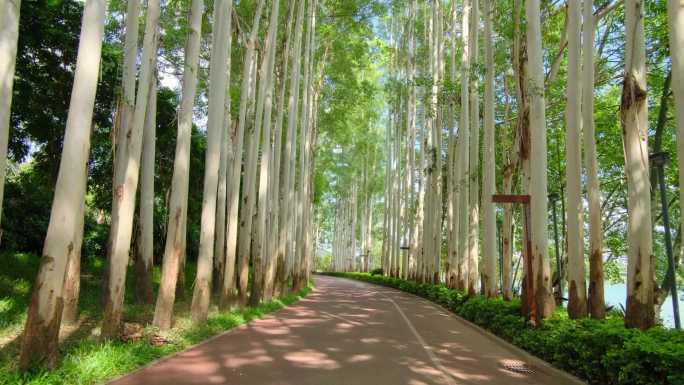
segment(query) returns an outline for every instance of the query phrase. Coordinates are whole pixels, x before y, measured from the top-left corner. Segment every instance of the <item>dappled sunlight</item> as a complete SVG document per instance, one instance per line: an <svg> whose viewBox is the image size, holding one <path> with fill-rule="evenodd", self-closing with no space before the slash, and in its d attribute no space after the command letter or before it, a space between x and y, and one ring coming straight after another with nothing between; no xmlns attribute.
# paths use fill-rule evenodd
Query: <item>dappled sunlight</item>
<svg viewBox="0 0 684 385"><path fill-rule="evenodd" d="M270 339L266 342L272 346L281 347L289 347L294 346L294 342L290 340L284 339Z"/></svg>
<svg viewBox="0 0 684 385"><path fill-rule="evenodd" d="M361 342L368 344L372 344L381 342L380 339L376 338L363 338L362 337Z"/></svg>
<svg viewBox="0 0 684 385"><path fill-rule="evenodd" d="M370 293L364 284L324 276L317 278L317 295L292 307L234 330L198 347L142 370L136 376L140 381L122 379L117 385L135 384L166 385L177 383L178 376L192 377L183 384L236 384L245 385L268 384L291 385L351 384L403 385L442 384L557 384L544 375L511 372L504 367L511 360L523 360L437 307L426 304L424 300L391 289L379 288L370 296L361 299L356 293ZM412 327L421 339L412 334ZM405 320L397 309L405 313Z"/></svg>
<svg viewBox="0 0 684 385"><path fill-rule="evenodd" d="M373 356L369 354L356 354L347 359L347 362L352 363L357 363L362 362L369 361L373 359Z"/></svg>
<svg viewBox="0 0 684 385"><path fill-rule="evenodd" d="M322 369L329 370L339 369L341 367L338 363L331 359L324 353L309 349L307 350L289 353L285 354L284 358L288 361L294 363L297 367Z"/></svg>
<svg viewBox="0 0 684 385"><path fill-rule="evenodd" d="M245 366L261 365L267 363L273 362L273 358L269 356L267 350L263 349L253 349L237 357L233 356L228 356L225 360L223 366L229 368L241 368Z"/></svg>

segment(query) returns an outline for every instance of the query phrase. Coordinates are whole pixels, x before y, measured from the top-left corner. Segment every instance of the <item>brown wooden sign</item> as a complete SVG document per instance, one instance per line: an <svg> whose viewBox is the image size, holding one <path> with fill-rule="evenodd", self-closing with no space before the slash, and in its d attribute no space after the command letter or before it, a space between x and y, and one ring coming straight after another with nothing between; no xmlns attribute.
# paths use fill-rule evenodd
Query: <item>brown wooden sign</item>
<svg viewBox="0 0 684 385"><path fill-rule="evenodd" d="M528 204L530 201L530 195L513 195L497 194L492 196L493 203L513 203Z"/></svg>
<svg viewBox="0 0 684 385"><path fill-rule="evenodd" d="M531 250L531 230L530 195L515 195L497 194L492 196L492 203L509 204L523 204L523 221L524 243L523 261L524 271L524 278L522 290L522 310L523 314L527 319L531 319L536 323L538 316L536 313L536 302L534 296L534 281L532 273L533 269L533 264Z"/></svg>

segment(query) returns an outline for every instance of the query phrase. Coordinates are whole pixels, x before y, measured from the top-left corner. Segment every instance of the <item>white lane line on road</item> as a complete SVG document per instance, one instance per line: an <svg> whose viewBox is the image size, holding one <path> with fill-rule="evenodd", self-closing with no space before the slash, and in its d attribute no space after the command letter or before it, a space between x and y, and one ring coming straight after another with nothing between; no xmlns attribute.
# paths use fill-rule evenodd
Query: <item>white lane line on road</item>
<svg viewBox="0 0 684 385"><path fill-rule="evenodd" d="M431 347L429 346L418 332L412 323L403 311L394 300L387 295L381 292L377 292L392 303L404 320L415 337L423 348L434 365L439 369L449 385L458 385L454 378L450 375L447 368L443 366L438 358L434 354Z"/></svg>
<svg viewBox="0 0 684 385"><path fill-rule="evenodd" d="M362 323L355 321L349 320L343 317L324 311L320 311L320 313L328 316L334 318L338 319L346 323L348 323L355 326L363 326L363 323Z"/></svg>

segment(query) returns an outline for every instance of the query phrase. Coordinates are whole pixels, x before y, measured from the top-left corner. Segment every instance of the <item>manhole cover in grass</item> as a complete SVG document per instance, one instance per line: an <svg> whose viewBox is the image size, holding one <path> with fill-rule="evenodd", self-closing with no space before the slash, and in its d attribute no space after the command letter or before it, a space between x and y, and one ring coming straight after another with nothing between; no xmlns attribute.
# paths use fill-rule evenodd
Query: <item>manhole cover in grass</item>
<svg viewBox="0 0 684 385"><path fill-rule="evenodd" d="M524 374L531 374L535 371L525 363L521 361L513 360L503 360L502 364L505 369L512 372Z"/></svg>

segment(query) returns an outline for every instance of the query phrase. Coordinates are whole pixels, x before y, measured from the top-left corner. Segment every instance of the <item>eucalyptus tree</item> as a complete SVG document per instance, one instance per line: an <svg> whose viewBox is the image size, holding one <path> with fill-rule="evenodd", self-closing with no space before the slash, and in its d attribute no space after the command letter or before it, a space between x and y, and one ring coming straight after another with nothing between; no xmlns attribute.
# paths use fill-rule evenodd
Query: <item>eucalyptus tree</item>
<svg viewBox="0 0 684 385"><path fill-rule="evenodd" d="M416 28L418 7L417 0L411 0L409 8L408 40L407 77L408 92L407 119L406 118L408 141L408 156L407 171L406 171L408 182L407 200L414 210L418 210L415 203L416 198L416 194L414 190L414 185L416 178L416 134L417 100L417 87L415 83L416 75ZM412 213L407 216L410 219L407 221L408 233L408 243L409 249L407 253L407 277L411 276L409 265L414 263L417 255L416 232L416 219ZM369 226L367 230L370 236L370 229L371 219L368 219ZM368 211L372 214L372 208Z"/></svg>
<svg viewBox="0 0 684 385"><path fill-rule="evenodd" d="M168 212L169 216L168 220L164 253L162 264L160 285L156 301L153 325L163 329L168 329L172 326L173 310L176 293L176 286L179 274L181 262L185 254L189 179L190 149L192 129L193 108L196 94L200 43L202 14L204 5L202 0L192 0L188 17L188 35L184 55L185 60L182 87L182 93L178 121L178 127Z"/></svg>
<svg viewBox="0 0 684 385"><path fill-rule="evenodd" d="M594 45L596 25L597 20L593 13L593 0L584 0L583 5L582 56L582 122L587 183L586 184L589 216L589 276L588 299L588 310L592 318L601 319L605 318L604 280L603 267L603 227L601 213L601 205L600 188L598 174L598 167L594 113Z"/></svg>
<svg viewBox="0 0 684 385"><path fill-rule="evenodd" d="M147 304L152 304L154 300L153 291L153 268L154 216L154 200L155 160L157 96L156 78L150 82L150 89L148 97L148 104L144 126L142 154L142 162L140 184L139 231L137 253L135 264L136 297L139 302Z"/></svg>
<svg viewBox="0 0 684 385"><path fill-rule="evenodd" d="M580 0L568 0L567 19L568 52L567 83L566 120L566 160L567 200L566 209L567 225L568 285L568 313L571 318L580 318L587 316L586 287L584 261L583 213L581 183L581 149L580 145L581 127L581 90L582 86L580 77L581 63L581 13Z"/></svg>
<svg viewBox="0 0 684 385"><path fill-rule="evenodd" d="M492 197L495 192L495 117L494 94L494 57L492 35L494 13L493 0L484 0L485 57L486 77L485 82L483 156L483 178L482 199L484 235L483 239L484 281L484 294L488 297L493 297L497 295L497 287L496 264L497 260L496 219Z"/></svg>
<svg viewBox="0 0 684 385"><path fill-rule="evenodd" d="M684 85L684 1L680 0L668 0L668 7L669 40L672 65L672 87L675 103L675 122L677 130L677 141L679 189L679 196L680 202L684 202L684 167L684 125ZM684 231L684 220L681 220L681 231Z"/></svg>
<svg viewBox="0 0 684 385"><path fill-rule="evenodd" d="M125 140L125 136L130 126L135 107L137 60L138 50L139 28L140 2L139 0L126 1L126 13L124 43L122 78L122 88L121 103L119 111L118 126L116 129L114 146L115 152L113 171L114 185L119 184L124 172L126 164L126 148L123 144ZM113 188L112 212L116 212L120 201L117 197L117 191ZM109 243L113 241L111 233ZM114 223L114 216L112 220Z"/></svg>
<svg viewBox="0 0 684 385"><path fill-rule="evenodd" d="M303 90L302 99L303 104L300 114L300 120L299 183L295 200L296 204L296 224L295 241L296 251L294 255L293 274L293 288L296 290L301 288L302 283L301 270L304 256L306 255L305 243L306 231L305 203L307 198L307 165L309 154L308 152L310 140L311 140L309 123L311 118L311 100L310 86L312 83L312 64L314 59L312 55L313 49L315 45L314 37L315 27L315 17L317 0L312 0L309 4L307 12L307 30L306 41L304 51L304 75L302 83Z"/></svg>
<svg viewBox="0 0 684 385"><path fill-rule="evenodd" d="M269 202L269 192L273 187L269 168L272 167L271 122L273 100L275 53L276 55L276 38L278 29L279 1L273 1L265 47L265 66L261 81L265 83L264 92L265 103L261 128L263 140L259 173L258 204L258 210L256 222L256 238L254 242L253 264L254 276L251 293L251 304L257 304L263 298L266 278L266 265L271 258L268 246L267 218L271 209Z"/></svg>
<svg viewBox="0 0 684 385"><path fill-rule="evenodd" d="M67 263L76 251L75 243L82 238L82 219L86 188L87 162L90 145L90 136L94 103L98 81L105 18L106 4L104 0L89 0L85 4L69 110L67 120L62 155L44 247L28 313L22 340L19 361L19 366L23 371L35 365L55 366L58 353L58 340L62 314L64 279Z"/></svg>
<svg viewBox="0 0 684 385"><path fill-rule="evenodd" d="M200 241L197 268L197 275L195 280L191 310L193 321L199 324L205 323L207 319L211 292L211 285L215 240L217 191L219 175L222 139L225 122L225 104L228 68L228 36L231 32L228 28L228 19L232 16L229 12L231 9L230 0L217 0L214 4L214 19L210 65L209 104L207 127L207 147L205 155L205 164L204 187L201 220Z"/></svg>
<svg viewBox="0 0 684 385"><path fill-rule="evenodd" d="M281 290L279 283L284 280L284 256L280 251L280 233L285 221L284 203L282 199L285 194L285 179L282 174L286 168L282 166L286 163L283 147L283 126L285 115L286 86L289 72L289 60L292 53L291 43L293 26L295 22L295 11L299 8L297 0L290 3L286 27L286 34L282 53L279 88L280 92L276 103L277 109L274 132L273 157L273 167L271 167L272 179L269 202L271 209L269 247L269 258L266 269L264 301L268 301L272 296L280 294Z"/></svg>
<svg viewBox="0 0 684 385"><path fill-rule="evenodd" d="M625 316L625 325L645 329L655 325L654 303L654 280L650 201L648 145L648 115L646 75L646 50L644 30L644 0L625 0L625 72L620 109L621 113L627 187L628 229L628 239L627 304Z"/></svg>
<svg viewBox="0 0 684 385"><path fill-rule="evenodd" d="M143 133L150 85L153 80L153 67L156 62L158 31L158 24L160 11L158 0L148 2L139 79L135 106L130 123L127 129L124 142L119 145L125 146L126 165L121 175L121 179L117 180L115 174L114 186L116 198L119 202L118 207L113 207L110 234L109 267L106 280L104 310L102 325L102 337L107 338L114 338L118 336L122 313L124 296L126 270L128 263L133 227L133 222L140 167Z"/></svg>
<svg viewBox="0 0 684 385"><path fill-rule="evenodd" d="M230 210L227 220L228 224L226 246L226 266L236 259L238 234L238 211L243 221L251 220L251 212L246 212L245 205L239 205L240 180L243 148L247 115L248 111L252 109L251 91L254 87L256 54L255 47L262 12L265 4L265 0L260 0L256 5L256 9L249 38L246 44L245 58L243 63L240 105L237 130L234 139L234 146L233 150L234 156L231 173L232 178L230 187L228 203ZM246 303L247 277L247 261L240 260L238 268L240 294L242 301Z"/></svg>
<svg viewBox="0 0 684 385"><path fill-rule="evenodd" d="M479 0L471 0L471 25L469 45L471 60L470 85L468 89L470 93L470 140L468 184L470 197L468 210L469 214L468 239L468 271L467 288L469 293L473 294L477 292L479 272L479 239L480 235L479 226L479 195L480 174L479 167L480 147L479 142L480 128L478 67L479 47L479 29L480 23Z"/></svg>
<svg viewBox="0 0 684 385"><path fill-rule="evenodd" d="M12 99L16 60L20 13L21 0L0 0L0 219L1 221L4 194L5 176L8 149L10 114ZM0 230L0 242L2 234Z"/></svg>
<svg viewBox="0 0 684 385"><path fill-rule="evenodd" d="M449 114L448 118L449 136L447 160L448 164L447 187L447 212L448 226L447 253L447 260L448 268L446 272L447 276L446 280L449 287L455 288L457 277L459 220L458 213L458 173L457 169L459 164L457 151L458 145L456 115L456 98L455 94L449 104ZM459 19L458 21L457 2L453 1L451 10L450 23L451 43L449 56L450 62L450 79L452 86L456 84L457 74L457 34Z"/></svg>
<svg viewBox="0 0 684 385"><path fill-rule="evenodd" d="M363 209L361 225L361 250L363 258L362 266L361 270L365 272L369 272L370 259L372 243L373 204L373 193L371 189L371 179L374 169L375 155L374 151L369 154L367 150L364 157L363 177L362 187ZM402 278L407 279L408 268L403 271ZM408 252L405 266L408 266Z"/></svg>
<svg viewBox="0 0 684 385"><path fill-rule="evenodd" d="M294 42L294 47L290 55L293 59L289 89L286 139L281 159L281 177L279 215L280 219L278 235L277 259L283 264L277 279L278 292L282 294L285 290L286 284L290 270L291 244L293 221L292 210L294 206L294 168L296 136L296 120L299 109L299 101L301 66L300 62L302 47L303 24L306 0L299 0L299 6L295 25Z"/></svg>
<svg viewBox="0 0 684 385"><path fill-rule="evenodd" d="M534 295L535 309L534 319L538 322L553 314L554 304L551 288L551 281L548 251L547 200L547 154L544 86L544 74L542 56L542 44L540 7L539 0L526 0L525 5L525 11L527 26L526 36L528 53L529 71L527 80L529 95L529 125L523 135L530 138L528 153L523 153L523 158L529 157L530 172L526 179L530 196L531 226L531 248L530 253L532 270L524 273L532 275L533 288L526 288L528 295Z"/></svg>
<svg viewBox="0 0 684 385"><path fill-rule="evenodd" d="M424 213L423 220L423 252L426 268L426 278L428 282L436 282L438 278L441 237L441 215L440 182L441 176L441 123L438 118L439 114L438 96L439 90L441 57L440 52L441 37L439 36L442 23L439 1L432 1L429 23L429 70L431 81L425 130L426 138L427 163L426 170L426 189L425 194L427 200L423 209Z"/></svg>
<svg viewBox="0 0 684 385"><path fill-rule="evenodd" d="M288 213L289 219L287 225L285 249L286 247L285 282L287 282L294 278L296 256L297 226L297 214L298 208L296 184L297 154L297 122L306 107L305 99L301 98L300 84L303 78L302 71L306 72L306 68L302 69L298 68L297 82L295 86L297 90L295 94L297 98L296 105L291 104L287 107L295 107L289 111L296 113L288 123L288 132L292 123L292 137L288 136L288 140L290 141L288 150L290 153L288 166L290 170L288 177L288 197L289 201L288 208ZM306 56L307 49L301 47L305 44L306 38L302 31L299 39L299 44L294 54L298 56ZM310 19L310 13L306 13L307 27L307 32ZM297 66L302 66L301 57L297 60ZM302 9L312 8L310 2L307 8ZM302 29L304 28L304 24L302 24ZM285 283L284 287L288 287Z"/></svg>
<svg viewBox="0 0 684 385"><path fill-rule="evenodd" d="M455 198L458 199L458 255L457 278L456 287L462 290L467 288L469 263L468 253L469 249L468 245L469 225L469 195L468 182L469 178L470 124L469 90L471 65L471 48L470 43L471 21L471 0L463 0L462 7L462 16L461 39L462 43L461 62L461 104L459 127L459 133L457 153L459 158L457 168L458 191Z"/></svg>
<svg viewBox="0 0 684 385"><path fill-rule="evenodd" d="M226 59L227 69L226 82L227 94L224 98L224 118L223 127L221 131L220 151L218 177L215 233L212 285L215 293L221 294L224 287L225 270L226 232L227 202L227 193L228 167L235 157L232 153L232 126L230 91L230 74L232 45L232 3L228 4L227 37L226 50L228 54Z"/></svg>
<svg viewBox="0 0 684 385"><path fill-rule="evenodd" d="M513 82L515 86L515 97L517 108L517 116L513 129L512 143L507 154L503 172L502 188L504 194L511 194L513 190L514 176L516 169L520 168L520 159L522 148L521 134L529 123L529 107L527 101L526 83L527 73L527 57L524 33L521 29L522 15L522 0L514 0L513 9L513 43L511 47L511 56L513 63ZM512 283L513 277L512 273L513 241L513 214L511 204L505 204L502 222L502 291L504 300L511 300L513 296L512 289Z"/></svg>
<svg viewBox="0 0 684 385"><path fill-rule="evenodd" d="M215 216L215 233L212 282L213 291L220 295L223 285L225 274L225 255L226 221L227 207L226 203L227 193L227 169L230 162L232 162L232 142L230 137L232 124L231 123L229 95L227 95L225 105L225 114L223 126L221 132L217 195L216 211ZM230 59L228 59L229 64L230 66Z"/></svg>

